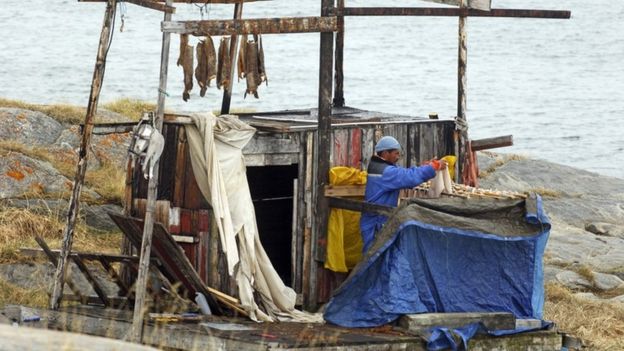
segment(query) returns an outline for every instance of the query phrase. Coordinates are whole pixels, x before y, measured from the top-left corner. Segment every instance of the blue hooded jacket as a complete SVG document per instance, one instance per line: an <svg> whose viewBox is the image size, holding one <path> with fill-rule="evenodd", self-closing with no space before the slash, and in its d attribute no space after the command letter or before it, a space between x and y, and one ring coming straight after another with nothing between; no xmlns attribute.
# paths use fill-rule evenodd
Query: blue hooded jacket
<svg viewBox="0 0 624 351"><path fill-rule="evenodd" d="M401 189L412 188L417 186L435 176L435 169L430 165L406 168L397 166L384 160L377 156L373 156L369 164L368 169L367 183L365 193L365 201L378 204L396 207L398 202L399 193ZM383 225L388 220L386 216L365 212L361 215L360 225L363 244L363 253L367 251L373 241L375 234Z"/></svg>

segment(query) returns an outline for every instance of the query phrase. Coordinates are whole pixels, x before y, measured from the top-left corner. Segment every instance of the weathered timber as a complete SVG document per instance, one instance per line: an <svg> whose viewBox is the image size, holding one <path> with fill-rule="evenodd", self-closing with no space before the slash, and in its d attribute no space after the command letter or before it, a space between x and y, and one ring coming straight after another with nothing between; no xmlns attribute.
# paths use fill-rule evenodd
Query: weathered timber
<svg viewBox="0 0 624 351"><path fill-rule="evenodd" d="M328 201L324 194L324 187L329 184L330 155L332 134L331 125L333 79L333 58L334 32L325 32L320 34L319 73L318 118L318 123L316 153L317 157L316 178L316 187L314 197L314 213L315 219L313 223L312 240L314 244L312 248L314 261L324 262L326 258L326 243L329 213ZM334 0L321 0L321 16L327 16L334 4ZM311 308L315 308L317 301L317 290L315 284L310 292L311 302ZM315 279L318 267L317 262L312 262L311 269L311 278Z"/></svg>
<svg viewBox="0 0 624 351"><path fill-rule="evenodd" d="M467 7L472 9L476 9L485 11L489 11L491 8L491 0L469 0L467 4ZM451 5L460 6L461 0L423 0L425 1L443 4Z"/></svg>
<svg viewBox="0 0 624 351"><path fill-rule="evenodd" d="M552 10L522 9L492 9L489 11L484 11L473 9L447 8L437 7L432 8L418 7L345 7L343 11L342 15L347 16L446 16L455 17L463 15L470 17L504 17L527 18L568 19L572 16L570 11ZM336 9L332 14L338 14Z"/></svg>
<svg viewBox="0 0 624 351"><path fill-rule="evenodd" d="M287 17L283 18L272 18L228 20L179 21L164 21L161 26L163 32L167 33L188 34L199 36L214 35L212 36L251 34L269 34L294 33L333 32L337 30L337 17Z"/></svg>
<svg viewBox="0 0 624 351"><path fill-rule="evenodd" d="M68 258L72 246L74 230L79 210L80 197L88 162L88 152L90 148L94 116L96 115L98 102L105 70L106 60L110 44L112 28L117 0L109 0L107 4L102 27L95 66L92 81L90 95L84 123L85 127L82 134L79 155L69 207L63 238L61 252L55 274L53 291L50 300L50 307L53 309L58 309L63 292Z"/></svg>
<svg viewBox="0 0 624 351"><path fill-rule="evenodd" d="M121 262L132 263L130 262L139 263L139 257L135 256L119 255L107 254L73 251L75 252L70 253L70 256L80 255L83 259L88 260L96 261L102 258L106 259L109 262ZM30 257L47 257L49 256L43 249L29 248L20 248L20 254ZM60 250L52 250L48 248L47 251L53 256L56 263ZM160 265L160 263L158 259L152 257L152 264ZM38 242L40 245L42 244Z"/></svg>
<svg viewBox="0 0 624 351"><path fill-rule="evenodd" d="M435 327L459 328L471 323L482 322L488 330L510 330L516 328L516 319L512 313L504 312L493 312L487 313L432 313L410 314L401 316L398 321L399 326L409 330L417 332Z"/></svg>
<svg viewBox="0 0 624 351"><path fill-rule="evenodd" d="M50 249L45 241L40 236L35 236L35 240L40 246L52 264L56 267L58 266L58 257ZM74 285L70 278L71 277L64 276L65 281L75 295L80 299L81 303L86 303L86 299L85 297L76 285Z"/></svg>
<svg viewBox="0 0 624 351"><path fill-rule="evenodd" d="M467 81L467 38L466 25L467 19L464 11L459 17L458 24L458 60L457 83L457 129L459 133L459 152L456 156L460 169L463 169L464 161L467 156L466 143L468 139L468 126L466 114L466 109L467 99L466 95ZM460 9L465 9L467 6L468 0L461 0L460 5Z"/></svg>
<svg viewBox="0 0 624 351"><path fill-rule="evenodd" d="M230 113L230 108L232 89L234 80L235 72L237 65L237 52L239 35L232 35L230 41L230 57L231 61L230 68L230 78L227 85L224 88L221 111L221 115ZM234 20L240 20L242 16L243 3L236 3L234 11Z"/></svg>
<svg viewBox="0 0 624 351"><path fill-rule="evenodd" d="M471 145L472 151L478 151L496 148L511 146L513 145L513 135L505 135L507 136L502 136L490 138L480 139L471 141Z"/></svg>
<svg viewBox="0 0 624 351"><path fill-rule="evenodd" d="M334 80L334 94L333 105L336 107L340 107L345 106L344 91L344 37L345 33L344 16L339 15L337 18L338 29L336 33L335 46L335 63L334 67L335 71ZM339 13L344 9L344 0L337 0L337 6Z"/></svg>
<svg viewBox="0 0 624 351"><path fill-rule="evenodd" d="M88 268L84 263L79 255L71 255L72 260L83 274L94 290L99 298L103 302L104 306L109 307L111 304L103 288L92 274Z"/></svg>
<svg viewBox="0 0 624 351"><path fill-rule="evenodd" d="M365 192L365 185L341 185L343 186L335 185L329 185L325 187L325 196L340 197L363 197Z"/></svg>
<svg viewBox="0 0 624 351"><path fill-rule="evenodd" d="M125 0L126 2L134 4L140 6L156 10L163 12L172 14L176 11L175 7L171 6L169 6L165 4L150 0Z"/></svg>
<svg viewBox="0 0 624 351"><path fill-rule="evenodd" d="M131 335L131 340L140 343L142 339L143 321L146 310L145 301L150 262L150 254L152 243L152 237L154 225L154 213L157 197L157 191L160 166L158 159L153 166L154 172L153 176L149 179L146 210L142 241L139 251L140 262L136 284L135 302ZM158 95L157 107L154 119L154 126L160 133L162 130L167 84L167 80L170 46L170 33L164 32L162 37L161 62ZM164 13L164 21L171 21L171 13ZM172 6L172 0L167 0L165 5Z"/></svg>
<svg viewBox="0 0 624 351"><path fill-rule="evenodd" d="M345 209L353 211L362 212L370 212L387 216L389 216L394 212L395 208L390 206L381 205L367 202L348 199L344 198L334 197L328 197L329 203L329 207L334 208L338 208Z"/></svg>

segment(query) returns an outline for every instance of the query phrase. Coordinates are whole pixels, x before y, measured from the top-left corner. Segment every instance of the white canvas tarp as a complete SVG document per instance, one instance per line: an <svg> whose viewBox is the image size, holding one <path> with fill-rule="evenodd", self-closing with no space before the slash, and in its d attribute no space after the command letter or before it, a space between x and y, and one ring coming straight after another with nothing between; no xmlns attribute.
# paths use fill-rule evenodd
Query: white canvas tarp
<svg viewBox="0 0 624 351"><path fill-rule="evenodd" d="M229 275L234 277L237 283L241 305L254 321L292 320L310 322L322 321L321 314L314 315L295 310L296 292L285 285L275 270L262 246L259 238L254 209L248 185L242 149L254 135L255 129L231 115L216 117L210 113L199 113L190 115L194 124L186 127L192 165L194 174L201 192L211 205L217 225L223 250L226 255ZM254 292L258 293L259 301L254 301Z"/></svg>

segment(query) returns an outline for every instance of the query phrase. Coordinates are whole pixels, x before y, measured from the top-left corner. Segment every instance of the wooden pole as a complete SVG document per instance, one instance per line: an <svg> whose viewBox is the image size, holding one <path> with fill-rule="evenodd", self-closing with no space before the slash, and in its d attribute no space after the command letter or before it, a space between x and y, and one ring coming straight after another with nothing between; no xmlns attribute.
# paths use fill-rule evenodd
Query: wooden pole
<svg viewBox="0 0 624 351"><path fill-rule="evenodd" d="M460 7L459 26L458 61L458 89L457 112L457 128L459 132L459 152L456 164L456 181L461 179L461 173L463 170L463 162L466 156L465 144L468 137L467 132L466 105L467 71L467 41L466 24L468 11L467 6L468 0L462 0Z"/></svg>
<svg viewBox="0 0 624 351"><path fill-rule="evenodd" d="M77 168L74 180L72 195L70 201L59 260L56 268L53 291L50 300L50 309L58 309L63 292L69 254L71 250L73 239L73 235L79 210L79 200L87 167L88 155L93 128L93 121L97 111L98 102L105 70L106 60L110 44L112 29L116 7L116 0L109 0L105 12L101 33L90 93L81 141Z"/></svg>
<svg viewBox="0 0 624 351"><path fill-rule="evenodd" d="M230 111L231 98L234 79L235 74L235 70L237 66L237 56L238 38L239 36L235 34L231 36L230 45L231 70L230 75L230 79L228 83L224 88L223 98L222 103L221 114L228 114ZM243 3L236 3L234 11L234 20L241 19L242 15Z"/></svg>
<svg viewBox="0 0 624 351"><path fill-rule="evenodd" d="M337 0L338 14L337 18L338 30L336 34L335 62L335 72L334 81L335 87L333 103L335 107L341 107L345 106L344 91L343 82L344 84L344 73L343 69L344 53L344 17L342 14L345 4L345 0Z"/></svg>
<svg viewBox="0 0 624 351"><path fill-rule="evenodd" d="M327 233L329 210L328 200L324 195L324 189L328 182L330 164L332 96L333 46L334 42L333 31L320 34L319 92L318 109L318 131L317 152L318 158L316 179L315 212L316 229L312 233L312 249L314 253L311 263L310 274L315 277L318 266L317 260L324 261L326 250L324 244ZM333 8L334 0L322 0L321 15L326 17ZM317 287L315 283L310 285L310 301L311 307L316 307Z"/></svg>
<svg viewBox="0 0 624 351"><path fill-rule="evenodd" d="M143 320L145 312L145 302L147 281L149 272L152 238L155 216L154 218L156 203L160 163L158 160L154 166L153 177L149 179L148 187L147 202L140 255L139 269L136 284L136 296L134 308L132 328L130 337L132 341L140 343L142 339L142 334ZM155 118L155 127L160 131L162 131L166 92L170 45L170 33L164 32L162 39L161 64L157 107ZM170 21L172 15L166 12L164 16L164 21ZM166 5L171 6L173 0L167 0Z"/></svg>

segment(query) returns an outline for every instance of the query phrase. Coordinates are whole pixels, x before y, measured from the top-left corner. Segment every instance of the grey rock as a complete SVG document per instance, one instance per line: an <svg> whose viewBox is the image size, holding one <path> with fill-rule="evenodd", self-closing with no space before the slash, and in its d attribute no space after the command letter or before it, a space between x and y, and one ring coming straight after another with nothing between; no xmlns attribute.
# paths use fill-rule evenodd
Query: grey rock
<svg viewBox="0 0 624 351"><path fill-rule="evenodd" d="M132 122L133 120L129 117L109 110L102 108L98 108L96 120L97 123L102 123L125 122Z"/></svg>
<svg viewBox="0 0 624 351"><path fill-rule="evenodd" d="M601 301L602 299L594 294L589 292L577 292L579 293L574 293L573 296L579 298L587 300L596 301Z"/></svg>
<svg viewBox="0 0 624 351"><path fill-rule="evenodd" d="M499 160L507 160L501 165L496 165L495 171L478 180L481 187L522 192L546 189L545 194L555 196L542 196L544 207L553 224L546 251L547 263L553 263L563 267L575 264L585 265L597 272L606 272L621 271L624 266L624 241L622 237L614 236L597 235L584 229L587 223L610 223L616 229L624 225L624 179L605 176L541 160L527 159L514 159L506 154L478 153L479 164L484 166L493 164Z"/></svg>
<svg viewBox="0 0 624 351"><path fill-rule="evenodd" d="M556 275L557 281L563 285L571 289L581 289L590 288L594 285L590 281L579 275L578 273L570 271L562 271Z"/></svg>
<svg viewBox="0 0 624 351"><path fill-rule="evenodd" d="M63 126L56 120L40 112L16 108L0 108L0 139L5 140L12 140L29 146L36 145L48 145L54 143L63 130Z"/></svg>
<svg viewBox="0 0 624 351"><path fill-rule="evenodd" d="M23 196L25 194L51 194L56 195L70 192L74 182L64 176L55 168L49 162L36 159L17 152L12 152L8 156L0 158L0 199L14 198ZM83 188L83 193L87 194L96 199L100 197L98 194L91 190Z"/></svg>
<svg viewBox="0 0 624 351"><path fill-rule="evenodd" d="M594 274L594 283L595 287L601 290L610 290L618 288L624 286L624 281L615 275L596 272Z"/></svg>
<svg viewBox="0 0 624 351"><path fill-rule="evenodd" d="M53 282L55 269L51 263L39 264L25 264L10 264L0 265L0 278L16 286L27 289L46 289L50 292ZM100 266L94 265L88 265L90 271L103 288L108 296L116 296L119 290L117 285L109 279L107 274ZM68 275L72 281L84 295L95 295L95 292L88 281L73 262L69 263ZM66 293L71 293L70 289L66 287Z"/></svg>
<svg viewBox="0 0 624 351"><path fill-rule="evenodd" d="M112 164L125 170L129 145L130 143L130 136L128 132L124 134L96 135L93 136L93 144L91 149L92 153L99 162L100 163L107 163Z"/></svg>
<svg viewBox="0 0 624 351"><path fill-rule="evenodd" d="M624 225L617 225L609 223L599 222L592 222L594 223L589 223L585 225L585 230L586 230L597 235L614 236L624 238Z"/></svg>
<svg viewBox="0 0 624 351"><path fill-rule="evenodd" d="M84 210L86 224L90 226L99 230L106 231L112 231L118 229L117 225L109 218L108 212L118 213L121 214L123 210L121 206L110 204L100 205L89 206Z"/></svg>
<svg viewBox="0 0 624 351"><path fill-rule="evenodd" d="M619 303L624 304L624 295L619 295L621 296L617 296L610 299L608 300L611 302Z"/></svg>
<svg viewBox="0 0 624 351"><path fill-rule="evenodd" d="M554 282L558 282L556 275L559 273L565 271L562 269L554 266L546 265L544 268L544 283Z"/></svg>

